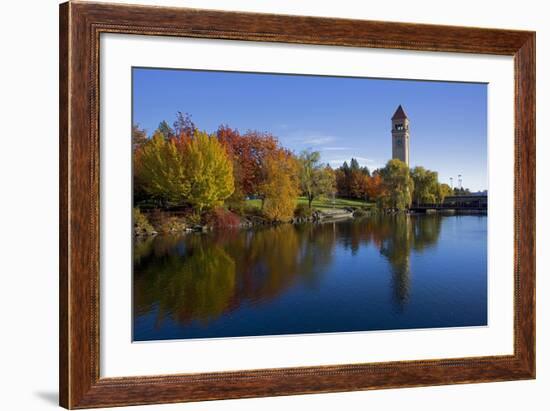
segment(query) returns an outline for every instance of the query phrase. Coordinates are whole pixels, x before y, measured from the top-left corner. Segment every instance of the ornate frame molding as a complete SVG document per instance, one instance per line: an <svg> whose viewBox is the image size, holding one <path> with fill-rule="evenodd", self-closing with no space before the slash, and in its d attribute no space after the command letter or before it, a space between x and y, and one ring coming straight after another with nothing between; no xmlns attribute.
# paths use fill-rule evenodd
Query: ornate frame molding
<svg viewBox="0 0 550 411"><path fill-rule="evenodd" d="M60 405L67 408L83 408L328 392L528 379L535 378L535 32L306 17L212 11L194 9L121 5L72 1L60 5ZM99 367L99 120L99 54L101 33L111 33L295 43L430 51L494 54L514 56L515 66L515 236L514 355L503 356L290 368L145 377L100 378Z"/></svg>

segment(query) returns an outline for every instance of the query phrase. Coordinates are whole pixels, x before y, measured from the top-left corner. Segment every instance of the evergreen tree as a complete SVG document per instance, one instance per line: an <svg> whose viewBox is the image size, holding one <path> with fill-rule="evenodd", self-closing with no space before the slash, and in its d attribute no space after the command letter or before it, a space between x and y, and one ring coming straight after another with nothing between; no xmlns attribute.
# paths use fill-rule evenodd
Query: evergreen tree
<svg viewBox="0 0 550 411"><path fill-rule="evenodd" d="M170 139L176 136L174 131L168 124L164 119L159 125L157 129L158 132L162 133L162 134L166 139Z"/></svg>

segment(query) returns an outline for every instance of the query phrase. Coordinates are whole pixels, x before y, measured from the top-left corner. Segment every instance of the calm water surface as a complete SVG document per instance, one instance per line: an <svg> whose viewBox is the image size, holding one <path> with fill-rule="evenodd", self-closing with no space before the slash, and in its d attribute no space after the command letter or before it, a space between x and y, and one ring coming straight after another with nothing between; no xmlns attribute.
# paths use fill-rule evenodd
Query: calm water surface
<svg viewBox="0 0 550 411"><path fill-rule="evenodd" d="M399 216L375 217L320 224L286 225L253 229L158 237L136 242L134 254L134 341L154 340L355 331L487 325L487 216Z"/></svg>

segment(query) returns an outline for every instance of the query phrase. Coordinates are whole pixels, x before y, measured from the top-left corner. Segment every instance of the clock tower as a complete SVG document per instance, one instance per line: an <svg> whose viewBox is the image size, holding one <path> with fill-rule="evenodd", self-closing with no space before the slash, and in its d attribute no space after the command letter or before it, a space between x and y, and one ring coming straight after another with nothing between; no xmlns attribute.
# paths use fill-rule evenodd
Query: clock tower
<svg viewBox="0 0 550 411"><path fill-rule="evenodd" d="M409 166L409 142L410 138L409 127L409 120L400 104L391 119L392 123L392 158L400 160Z"/></svg>

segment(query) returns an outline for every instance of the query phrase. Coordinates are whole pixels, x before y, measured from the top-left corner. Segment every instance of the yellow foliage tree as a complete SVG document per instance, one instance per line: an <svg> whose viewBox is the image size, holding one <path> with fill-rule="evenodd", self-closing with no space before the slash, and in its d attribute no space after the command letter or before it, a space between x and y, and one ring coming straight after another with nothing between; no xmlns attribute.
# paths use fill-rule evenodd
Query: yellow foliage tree
<svg viewBox="0 0 550 411"><path fill-rule="evenodd" d="M283 150L279 150L271 154L265 159L264 170L265 179L260 188L264 196L264 204L263 211L266 217L275 221L288 221L293 217L296 204L296 198L299 193L298 169L299 169L296 159L290 154Z"/></svg>
<svg viewBox="0 0 550 411"><path fill-rule="evenodd" d="M184 160L181 152L172 140L166 140L161 132L156 132L153 137L142 144L135 158L135 171L136 175L144 189L150 196L164 202L179 203L186 199L190 189L190 184L186 176Z"/></svg>
<svg viewBox="0 0 550 411"><path fill-rule="evenodd" d="M190 185L186 201L197 209L199 213L206 209L221 205L234 191L233 165L224 148L219 142L215 136L209 136L206 132L195 131L194 137L183 147L183 155L185 162L185 166L184 173L186 182Z"/></svg>

